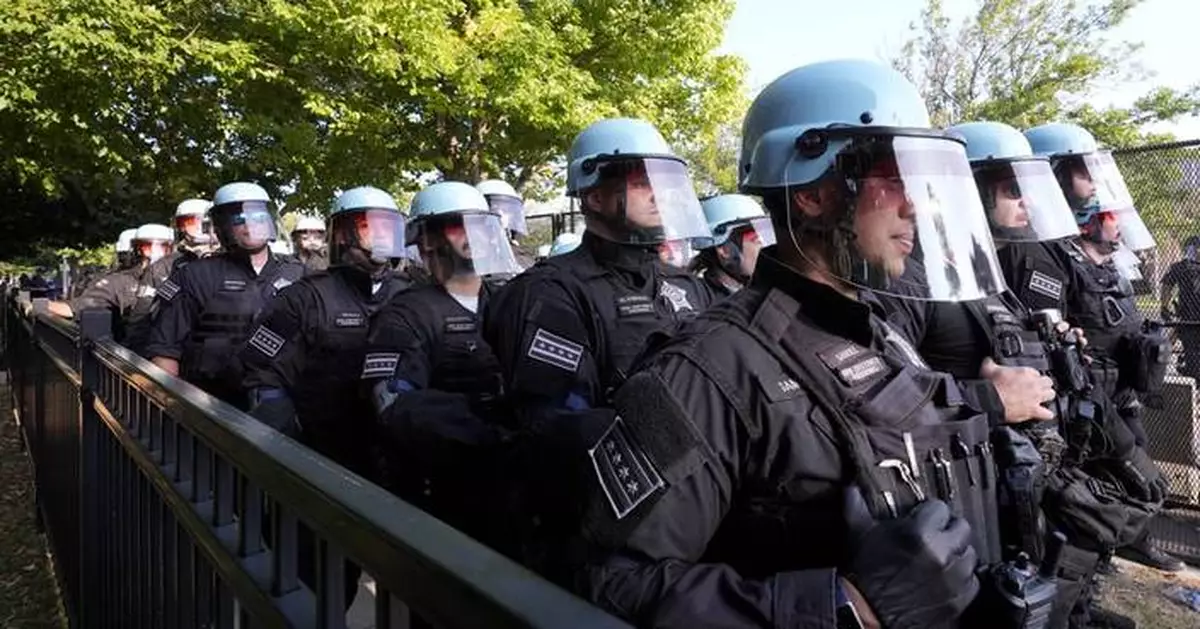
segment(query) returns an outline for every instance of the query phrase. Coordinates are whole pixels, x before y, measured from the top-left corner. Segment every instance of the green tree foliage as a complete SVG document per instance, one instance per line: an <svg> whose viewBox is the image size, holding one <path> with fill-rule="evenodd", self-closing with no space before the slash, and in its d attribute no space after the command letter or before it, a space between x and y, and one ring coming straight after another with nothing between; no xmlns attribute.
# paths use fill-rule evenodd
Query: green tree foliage
<svg viewBox="0 0 1200 629"><path fill-rule="evenodd" d="M952 24L940 0L927 0L919 21L911 26L911 36L892 63L920 87L935 126L945 126L973 120L1002 121L1022 129L1057 120L1072 121L1089 129L1101 143L1114 149L1172 140L1172 135L1150 133L1146 126L1200 112L1200 86L1181 91L1158 86L1127 107L1096 108L1091 99L1103 86L1149 78L1133 60L1141 44L1113 41L1111 34L1144 0L1098 0L1092 3L1057 0L977 0L976 10L960 24ZM1123 158L1122 170L1135 200L1151 229L1168 237L1168 227L1181 227L1181 219L1175 216L1181 198L1189 193L1179 186L1185 151ZM1186 220L1190 229L1200 225L1200 210Z"/></svg>
<svg viewBox="0 0 1200 629"><path fill-rule="evenodd" d="M599 117L625 115L650 119L678 145L700 145L740 111L744 66L738 58L713 54L735 3L723 0L5 0L0 11L0 204L29 209L20 217L0 217L0 226L36 239L36 226L60 236L55 246L106 241L122 227L151 219L163 221L178 199L209 194L221 182L242 178L258 181L275 195L287 194L288 207L325 208L336 190L363 184L377 185L402 197L434 176L471 181L487 176L505 178L535 197L548 194L561 170L560 160L575 133Z"/></svg>

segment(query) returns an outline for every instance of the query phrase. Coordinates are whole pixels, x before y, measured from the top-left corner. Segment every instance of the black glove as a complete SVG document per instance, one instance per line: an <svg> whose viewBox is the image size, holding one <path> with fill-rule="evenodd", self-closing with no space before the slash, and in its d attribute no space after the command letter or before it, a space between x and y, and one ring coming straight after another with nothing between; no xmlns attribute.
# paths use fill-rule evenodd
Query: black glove
<svg viewBox="0 0 1200 629"><path fill-rule="evenodd" d="M955 627L959 617L979 593L979 584L974 572L977 559L975 550L970 546L971 530L966 521L953 515L947 505L939 500L930 500L919 504L903 517L895 520L877 521L871 516L860 490L853 486L846 491L844 513L848 525L851 561L849 574L845 575L863 595L883 625L891 629Z"/></svg>
<svg viewBox="0 0 1200 629"><path fill-rule="evenodd" d="M285 395L258 403L251 411L250 415L286 435L295 438L299 433L293 401Z"/></svg>

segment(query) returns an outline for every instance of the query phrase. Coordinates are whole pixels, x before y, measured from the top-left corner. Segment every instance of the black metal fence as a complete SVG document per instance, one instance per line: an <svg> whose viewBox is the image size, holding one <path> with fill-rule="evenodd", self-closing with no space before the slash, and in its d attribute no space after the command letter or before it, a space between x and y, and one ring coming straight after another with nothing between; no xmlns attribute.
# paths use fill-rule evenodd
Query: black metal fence
<svg viewBox="0 0 1200 629"><path fill-rule="evenodd" d="M4 341L16 408L34 464L38 504L53 549L57 573L73 628L346 627L346 560L360 567L376 582L374 626L616 628L625 625L370 483L195 388L169 376L108 338L108 313L86 312L78 326L37 311L29 316L9 302L4 307Z"/></svg>
<svg viewBox="0 0 1200 629"><path fill-rule="evenodd" d="M1145 316L1166 322L1175 345L1164 395L1145 410L1150 452L1171 482L1171 501L1165 514L1154 522L1156 541L1163 549L1200 563L1200 399L1197 395L1197 381L1200 377L1200 253L1190 240L1200 236L1200 140L1116 150L1114 155L1139 211L1156 243L1155 249L1140 254L1142 277L1134 282L1139 307Z"/></svg>

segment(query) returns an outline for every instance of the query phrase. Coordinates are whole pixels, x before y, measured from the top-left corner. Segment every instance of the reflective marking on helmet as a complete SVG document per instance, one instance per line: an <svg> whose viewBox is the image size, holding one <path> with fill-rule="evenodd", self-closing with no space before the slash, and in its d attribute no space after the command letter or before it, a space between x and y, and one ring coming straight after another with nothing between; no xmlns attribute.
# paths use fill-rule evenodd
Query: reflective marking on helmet
<svg viewBox="0 0 1200 629"><path fill-rule="evenodd" d="M400 357L399 353L384 352L366 353L363 364L363 368L360 379L383 378L387 378L392 376L397 368Z"/></svg>
<svg viewBox="0 0 1200 629"><path fill-rule="evenodd" d="M583 354L583 346L570 340L551 333L541 328L538 328L527 352L528 357L572 373L577 373Z"/></svg>
<svg viewBox="0 0 1200 629"><path fill-rule="evenodd" d="M1062 282L1038 271L1034 271L1031 275L1028 285L1029 289L1054 299L1060 299L1062 294Z"/></svg>
<svg viewBox="0 0 1200 629"><path fill-rule="evenodd" d="M624 518L649 497L665 485L663 478L655 468L621 418L617 416L613 423L588 452L598 480L618 520Z"/></svg>
<svg viewBox="0 0 1200 629"><path fill-rule="evenodd" d="M273 358L277 356L279 352L285 344L285 339L276 333L264 326L260 325L251 337L248 344L267 356Z"/></svg>
<svg viewBox="0 0 1200 629"><path fill-rule="evenodd" d="M160 296L166 301L170 301L178 294L180 287L172 281L168 279L158 288L157 293Z"/></svg>

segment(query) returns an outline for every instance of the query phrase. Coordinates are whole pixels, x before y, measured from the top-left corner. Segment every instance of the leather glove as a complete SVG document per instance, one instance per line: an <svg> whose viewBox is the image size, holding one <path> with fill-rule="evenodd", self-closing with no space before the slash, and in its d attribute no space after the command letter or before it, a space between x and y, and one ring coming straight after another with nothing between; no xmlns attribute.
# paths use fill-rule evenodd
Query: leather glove
<svg viewBox="0 0 1200 629"><path fill-rule="evenodd" d="M903 517L893 520L877 521L871 515L859 488L846 489L844 514L848 526L851 558L849 574L844 575L863 595L884 627L891 629L955 627L959 617L979 593L979 583L975 575L977 556L970 544L971 531L967 522L953 515L947 505L939 500L930 500L919 504Z"/></svg>
<svg viewBox="0 0 1200 629"><path fill-rule="evenodd" d="M1144 502L1159 504L1166 498L1166 483L1154 462L1142 448L1135 448L1127 458L1114 464L1116 475L1131 496Z"/></svg>

